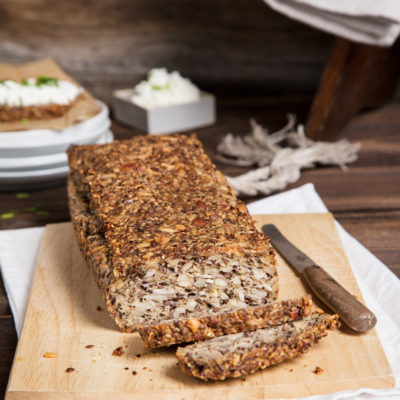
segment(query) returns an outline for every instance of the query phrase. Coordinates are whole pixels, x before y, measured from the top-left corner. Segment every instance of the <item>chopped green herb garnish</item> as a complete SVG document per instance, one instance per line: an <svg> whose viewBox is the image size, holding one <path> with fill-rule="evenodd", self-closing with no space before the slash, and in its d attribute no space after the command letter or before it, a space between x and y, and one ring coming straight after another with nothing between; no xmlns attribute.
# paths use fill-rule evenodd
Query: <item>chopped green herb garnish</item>
<svg viewBox="0 0 400 400"><path fill-rule="evenodd" d="M18 214L18 211L14 211L16 210L12 211L9 211L11 212L1 214L0 217L2 219L10 219L14 217L14 216Z"/></svg>
<svg viewBox="0 0 400 400"><path fill-rule="evenodd" d="M25 123L27 123L31 120L29 118L25 117L26 118L22 118L20 121L20 122Z"/></svg>
<svg viewBox="0 0 400 400"><path fill-rule="evenodd" d="M16 198L19 199L26 199L30 197L30 195L29 194L24 192L19 192L21 193L16 193Z"/></svg>
<svg viewBox="0 0 400 400"><path fill-rule="evenodd" d="M6 81L10 80L8 79L3 79L5 80L0 80L0 84L4 85Z"/></svg>
<svg viewBox="0 0 400 400"><path fill-rule="evenodd" d="M44 85L51 86L59 86L57 78L52 78L41 75L37 77L36 86L40 87Z"/></svg>
<svg viewBox="0 0 400 400"><path fill-rule="evenodd" d="M50 212L38 210L35 214L39 216L50 216L51 214Z"/></svg>
<svg viewBox="0 0 400 400"><path fill-rule="evenodd" d="M37 212L39 209L40 205L38 204L39 205L34 205L24 209L24 211L29 212Z"/></svg>
<svg viewBox="0 0 400 400"><path fill-rule="evenodd" d="M29 86L28 81L27 79L23 79L21 83L23 86Z"/></svg>
<svg viewBox="0 0 400 400"><path fill-rule="evenodd" d="M156 85L152 85L152 89L158 91L158 90L169 89L170 87L170 85L168 84L164 86Z"/></svg>

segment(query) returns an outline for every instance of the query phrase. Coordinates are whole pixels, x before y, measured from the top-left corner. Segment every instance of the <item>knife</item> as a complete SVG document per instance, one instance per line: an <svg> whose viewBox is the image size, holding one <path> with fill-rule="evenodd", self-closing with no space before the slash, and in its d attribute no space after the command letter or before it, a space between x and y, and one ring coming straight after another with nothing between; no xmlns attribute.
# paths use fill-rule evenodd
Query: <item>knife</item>
<svg viewBox="0 0 400 400"><path fill-rule="evenodd" d="M272 244L282 256L305 280L316 295L331 309L338 314L343 321L352 329L357 332L365 332L373 328L376 324L377 320L374 314L345 289L330 275L322 268L285 238L275 225L269 224L262 227L263 232L270 238Z"/></svg>

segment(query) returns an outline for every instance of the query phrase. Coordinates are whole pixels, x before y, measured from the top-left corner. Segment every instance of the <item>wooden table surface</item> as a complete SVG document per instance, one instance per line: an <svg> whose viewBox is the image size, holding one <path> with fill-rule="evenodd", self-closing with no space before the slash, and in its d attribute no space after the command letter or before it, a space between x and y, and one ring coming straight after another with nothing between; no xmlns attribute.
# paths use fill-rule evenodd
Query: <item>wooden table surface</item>
<svg viewBox="0 0 400 400"><path fill-rule="evenodd" d="M323 167L303 172L300 180L288 188L297 187L308 182L312 182L328 208L349 233L355 237L400 277L400 102L393 102L378 110L357 116L337 138L346 137L353 141L361 141L362 147L358 161L350 165L346 172L337 168ZM247 132L249 118L254 117L261 123L273 129L283 126L287 112L296 112L300 121L304 121L310 101L299 98L262 98L250 99L246 98L238 100L225 100L219 105L217 122L214 126L197 131L209 155L214 159L216 146L224 134L230 132L241 135ZM7 219L0 219L0 229L9 229L38 226L69 220L65 184L57 187L27 192L26 198L18 198L16 193L0 193L0 215L15 210L20 211L15 217ZM13 320L2 282L0 282L0 398L5 390L17 341ZM113 122L112 130L117 138L126 138L137 132ZM237 175L245 170L217 163L218 167L227 175ZM34 206L35 212L25 211ZM255 199L245 199L247 203Z"/></svg>

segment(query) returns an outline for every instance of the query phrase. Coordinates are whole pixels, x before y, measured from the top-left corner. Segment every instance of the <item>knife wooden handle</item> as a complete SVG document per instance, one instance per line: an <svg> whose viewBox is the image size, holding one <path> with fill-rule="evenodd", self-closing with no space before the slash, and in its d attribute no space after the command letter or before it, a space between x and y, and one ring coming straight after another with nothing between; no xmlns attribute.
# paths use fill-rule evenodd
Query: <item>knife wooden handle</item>
<svg viewBox="0 0 400 400"><path fill-rule="evenodd" d="M373 328L377 321L375 315L352 295L346 290L331 276L322 268L316 265L304 268L303 276L314 292L327 306L337 313L340 317L349 327L358 332L364 332Z"/></svg>

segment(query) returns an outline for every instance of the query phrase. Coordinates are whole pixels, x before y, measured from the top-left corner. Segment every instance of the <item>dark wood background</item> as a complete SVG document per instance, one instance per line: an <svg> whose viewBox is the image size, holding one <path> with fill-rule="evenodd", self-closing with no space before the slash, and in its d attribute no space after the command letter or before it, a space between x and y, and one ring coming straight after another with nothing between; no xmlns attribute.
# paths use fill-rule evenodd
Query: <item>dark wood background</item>
<svg viewBox="0 0 400 400"><path fill-rule="evenodd" d="M313 93L316 87L331 45L332 37L284 17L273 11L260 0L195 0L189 1L167 0L78 0L63 1L55 0L1 0L0 5L0 59L4 62L18 63L51 55L63 68L84 85L95 95L104 100L110 99L111 90L131 86L143 77L150 68L162 66L177 70L189 77L202 88L218 95L269 95L303 93Z"/></svg>

